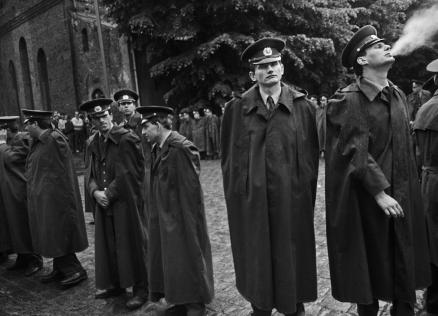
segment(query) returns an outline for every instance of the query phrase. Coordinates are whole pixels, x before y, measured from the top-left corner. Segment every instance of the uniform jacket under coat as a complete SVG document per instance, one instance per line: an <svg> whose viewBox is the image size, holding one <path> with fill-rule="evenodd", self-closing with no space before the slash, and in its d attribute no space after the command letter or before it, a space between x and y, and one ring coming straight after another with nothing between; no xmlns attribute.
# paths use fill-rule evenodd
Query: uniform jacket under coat
<svg viewBox="0 0 438 316"><path fill-rule="evenodd" d="M414 125L414 128L420 152L420 162L422 166L422 188L423 198L428 225L429 244L431 259L435 266L438 266L438 177L438 89L432 98L419 109Z"/></svg>
<svg viewBox="0 0 438 316"><path fill-rule="evenodd" d="M77 176L74 169L72 154L66 136L58 130L47 129L38 139L33 139L32 145L26 163L27 192L29 221L33 244L35 253L54 258L85 250L88 246L84 217Z"/></svg>
<svg viewBox="0 0 438 316"><path fill-rule="evenodd" d="M151 174L151 203L149 219L150 236L149 241L150 258L149 262L150 276L150 291L164 293L167 301L173 304L200 303L209 303L214 295L214 287L211 250L206 223L202 189L199 177L200 169L200 159L198 150L187 138L172 131L157 155L158 148L154 146Z"/></svg>
<svg viewBox="0 0 438 316"><path fill-rule="evenodd" d="M206 133L205 126L206 124L205 117L201 117L198 119L194 119L190 122L192 122L192 136L194 145L198 148L199 152L205 152L206 150Z"/></svg>
<svg viewBox="0 0 438 316"><path fill-rule="evenodd" d="M428 285L430 276L425 221L419 184L417 179L406 110L406 98L402 91L391 83L390 99L384 96L374 84L364 78L338 91L329 102L327 109L326 180L327 237L332 288L334 299L363 304L371 304L374 299L395 300L415 302L415 289L422 288ZM398 201L405 214L404 218L389 218L377 204L373 196L383 190Z"/></svg>
<svg viewBox="0 0 438 316"><path fill-rule="evenodd" d="M0 212L4 212L5 218L0 225L3 225L0 229L4 230L0 234L7 234L6 240L10 240L10 246L7 248L18 254L33 253L27 209L26 187L25 168L26 159L30 148L30 136L26 133L17 133L8 144L0 145L0 173L1 177L0 186ZM0 247L0 250L7 250Z"/></svg>
<svg viewBox="0 0 438 316"><path fill-rule="evenodd" d="M107 139L102 145L102 153L99 143L100 133L96 133L90 143L89 147L91 158L90 164L89 191L91 197L96 190L105 190L110 203L109 207L104 209L95 203L96 211L95 216L95 247L96 285L97 289L107 289L120 285L123 289L147 280L146 257L146 237L145 218L142 207L142 194L141 187L144 175L144 160L138 136L122 127L114 126L109 133ZM107 234L104 228L105 217L112 216L115 239L115 247L108 246L112 236ZM118 276L114 276L114 268L110 263L116 255L117 268L116 272ZM119 284L115 284L118 280Z"/></svg>
<svg viewBox="0 0 438 316"><path fill-rule="evenodd" d="M317 295L314 229L313 223L318 169L318 153L319 149L314 106L306 99L304 94L282 84L282 90L275 113L270 115L262 99L257 85L230 101L226 106L221 129L222 169L237 287L241 294L249 301L260 309L267 310L274 308L283 313L294 313L298 302L307 302L315 300Z"/></svg>

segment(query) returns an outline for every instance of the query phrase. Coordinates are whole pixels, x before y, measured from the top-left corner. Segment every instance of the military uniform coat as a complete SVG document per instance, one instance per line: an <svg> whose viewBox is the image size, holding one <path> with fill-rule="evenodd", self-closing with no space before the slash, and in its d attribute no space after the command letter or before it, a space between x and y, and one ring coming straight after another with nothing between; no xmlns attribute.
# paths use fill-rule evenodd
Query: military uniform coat
<svg viewBox="0 0 438 316"><path fill-rule="evenodd" d="M121 127L114 126L109 133L105 142L100 137L100 133L96 133L91 141L89 148L91 157L90 164L90 174L88 186L90 197L97 190L105 190L110 203L109 207L104 209L96 203L95 222L95 249L96 285L97 289L108 289L119 286L125 288L141 283L147 283L146 254L146 239L145 218L142 207L142 183L144 176L144 160L140 140L133 132ZM107 231L107 221L111 222L111 232Z"/></svg>
<svg viewBox="0 0 438 316"><path fill-rule="evenodd" d="M11 242L11 250L16 253L22 254L33 253L32 241L30 231L27 207L25 168L26 159L30 148L30 138L28 134L24 133L17 133L8 144L0 145L0 174L2 178L0 182L0 209L5 212L5 223L7 226L8 238Z"/></svg>
<svg viewBox="0 0 438 316"><path fill-rule="evenodd" d="M434 265L438 267L438 177L438 89L432 98L419 109L414 125L414 128L420 152L420 160L422 167L422 191L428 225L429 240L429 244L431 259Z"/></svg>
<svg viewBox="0 0 438 316"><path fill-rule="evenodd" d="M411 302L415 302L415 289L427 287L430 277L425 218L421 197L420 187L417 179L406 110L406 98L402 91L391 83L388 93L380 92L379 88L366 79L362 78L356 82L337 92L329 102L327 109L326 178L326 202L327 236L332 287L332 294L336 300L370 305L374 299ZM406 216L402 218L389 218L376 203L374 196L383 190L398 201Z"/></svg>
<svg viewBox="0 0 438 316"><path fill-rule="evenodd" d="M199 177L200 169L200 161L198 149L183 136L174 131L169 136L157 154L158 146L154 146L153 162L151 172L151 202L149 224L150 233L149 243L150 259L149 263L150 275L150 291L164 293L166 300L172 304L201 303L209 303L214 295L214 289L211 248L206 223L202 190Z"/></svg>
<svg viewBox="0 0 438 316"><path fill-rule="evenodd" d="M198 148L199 152L205 152L206 150L206 138L205 121L205 117L201 117L198 119L193 119L192 122L192 133L193 141L194 145Z"/></svg>
<svg viewBox="0 0 438 316"><path fill-rule="evenodd" d="M207 156L213 156L218 154L220 150L219 148L220 144L219 137L220 139L219 130L219 118L214 114L210 115L212 116L205 116L205 123L206 145L206 152Z"/></svg>
<svg viewBox="0 0 438 316"><path fill-rule="evenodd" d="M313 223L318 169L318 155L319 149L314 106L306 99L304 94L282 84L282 89L276 110L270 115L261 97L257 84L242 95L231 100L226 106L221 129L222 167L225 196L228 216L237 287L241 294L259 309L270 310L274 308L283 313L294 313L298 302L307 302L315 300L317 295L314 229Z"/></svg>
<svg viewBox="0 0 438 316"><path fill-rule="evenodd" d="M45 257L50 257L54 258L81 251L87 248L88 244L83 211L77 176L74 169L72 153L69 147L67 138L58 130L48 129L38 139L34 139L26 163L27 192L29 221L32 239L35 252Z"/></svg>

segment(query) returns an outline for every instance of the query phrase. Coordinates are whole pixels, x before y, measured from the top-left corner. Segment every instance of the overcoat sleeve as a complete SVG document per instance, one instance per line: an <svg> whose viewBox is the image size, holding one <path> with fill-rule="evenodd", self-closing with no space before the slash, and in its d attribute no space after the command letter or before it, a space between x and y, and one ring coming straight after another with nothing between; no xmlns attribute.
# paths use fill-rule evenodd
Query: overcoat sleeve
<svg viewBox="0 0 438 316"><path fill-rule="evenodd" d="M375 160L368 152L369 132L368 121L368 115L358 93L344 93L339 90L329 102L327 108L327 131L333 155L329 160L337 165L340 164L347 169L354 179L358 180L367 191L373 196L382 191L390 187L390 185L383 172Z"/></svg>
<svg viewBox="0 0 438 316"><path fill-rule="evenodd" d="M119 148L119 156L115 163L116 175L113 181L107 186L106 195L110 203L111 203L118 199L125 192L131 192L132 188L126 186L137 183L141 183L143 178L144 170L143 166L144 164L144 159L141 147L141 141L134 133L130 133L120 139Z"/></svg>

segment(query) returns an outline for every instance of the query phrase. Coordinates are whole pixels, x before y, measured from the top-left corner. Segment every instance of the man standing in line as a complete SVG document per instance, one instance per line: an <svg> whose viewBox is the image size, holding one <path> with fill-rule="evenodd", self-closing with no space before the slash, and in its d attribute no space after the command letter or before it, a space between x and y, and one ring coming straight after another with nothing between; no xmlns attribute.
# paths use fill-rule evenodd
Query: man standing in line
<svg viewBox="0 0 438 316"><path fill-rule="evenodd" d="M126 288L133 287L133 297L128 300L126 304L127 308L134 309L141 307L148 299L148 285L146 259L147 240L145 218L142 208L142 197L141 186L144 176L144 162L140 140L136 134L120 126L115 126L112 121L113 118L110 111L111 99L95 99L86 102L80 106L81 110L86 111L98 131L92 137L88 148L90 156L90 165L88 185L88 194L92 197L95 204L95 246L96 286L99 291L95 297L101 299L124 294Z"/></svg>
<svg viewBox="0 0 438 316"><path fill-rule="evenodd" d="M432 284L428 287L426 297L426 316L434 316L438 315L438 200L437 196L438 188L438 88L430 100L420 107L413 126L417 140L420 156L420 162L422 169L422 190L425 207L428 226L429 240L429 245L431 257ZM438 85L438 58L427 65L427 71L434 73L433 79L436 88Z"/></svg>
<svg viewBox="0 0 438 316"><path fill-rule="evenodd" d="M24 109L26 129L33 139L32 144L26 163L27 192L29 221L34 251L44 257L53 258L53 271L49 274L42 277L41 282L46 283L59 280L62 287L71 287L88 278L87 274L74 253L84 251L88 246L87 236L85 228L84 217L77 176L74 169L72 153L69 147L67 138L57 129L52 129L50 117L53 113L49 111L30 110Z"/></svg>
<svg viewBox="0 0 438 316"><path fill-rule="evenodd" d="M193 125L192 120L189 114L189 110L187 108L183 108L180 113L182 117L181 118L179 126L179 133L184 136L189 140L191 141L192 139L192 127Z"/></svg>
<svg viewBox="0 0 438 316"><path fill-rule="evenodd" d="M197 110L193 110L192 131L192 136L194 145L198 148L200 155L201 159L205 159L206 143L205 117L200 116L200 109L195 109Z"/></svg>
<svg viewBox="0 0 438 316"><path fill-rule="evenodd" d="M426 287L430 281L429 254L427 244L427 230L411 141L404 93L387 79L388 72L394 62L390 46L378 37L375 27L367 25L356 32L342 52L342 64L347 68L354 68L357 79L355 83L338 90L328 104L327 112L326 167L326 187L327 237L333 297L339 301L357 303L358 315L377 315L379 307L378 300L392 301L391 316L414 316L415 290Z"/></svg>
<svg viewBox="0 0 438 316"><path fill-rule="evenodd" d="M254 316L269 316L274 308L286 315L305 315L303 302L315 301L317 295L315 241L313 220L318 168L318 153L319 149L314 106L306 99L306 95L281 82L284 70L280 54L285 45L281 39L264 38L247 47L242 55L242 60L250 64L249 77L257 84L241 95L237 95L226 105L221 128L222 169L237 287L240 292L252 305Z"/></svg>
<svg viewBox="0 0 438 316"><path fill-rule="evenodd" d="M174 305L166 311L165 315L186 316L206 316L205 304L210 302L214 295L214 287L211 250L206 223L202 189L199 177L200 171L200 157L197 148L185 137L176 132L171 130L171 121L168 116L174 112L171 108L159 106L144 106L136 109L139 113L143 114L143 132L150 142L154 144L151 174L151 206L149 210L149 246L150 256L149 261L150 289L156 301L160 295L165 297L166 301Z"/></svg>
<svg viewBox="0 0 438 316"><path fill-rule="evenodd" d="M138 94L130 89L121 89L114 94L113 99L118 103L120 111L125 115L125 119L122 123L125 129L131 130L135 132L141 138L141 115L135 111L137 106Z"/></svg>
<svg viewBox="0 0 438 316"><path fill-rule="evenodd" d="M206 150L206 159L218 159L220 150L219 148L220 144L219 137L220 137L219 132L219 120L217 116L213 113L211 107L207 107L204 109L205 119L205 128Z"/></svg>
<svg viewBox="0 0 438 316"><path fill-rule="evenodd" d="M4 212L5 216L4 224L6 224L6 229L2 233L8 233L8 238L11 242L11 250L18 255L14 264L7 269L12 270L25 269L24 274L28 276L32 275L42 268L42 260L41 256L34 253L30 231L27 206L25 168L26 160L30 147L30 138L28 134L18 132L18 124L19 116L6 116L0 118L0 174L3 178L0 182L0 212Z"/></svg>
<svg viewBox="0 0 438 316"><path fill-rule="evenodd" d="M415 122L416 115L420 107L425 103L431 98L431 95L429 91L423 89L424 82L420 80L415 79L411 81L412 83L412 93L407 96L408 106L408 111L410 122L411 123Z"/></svg>

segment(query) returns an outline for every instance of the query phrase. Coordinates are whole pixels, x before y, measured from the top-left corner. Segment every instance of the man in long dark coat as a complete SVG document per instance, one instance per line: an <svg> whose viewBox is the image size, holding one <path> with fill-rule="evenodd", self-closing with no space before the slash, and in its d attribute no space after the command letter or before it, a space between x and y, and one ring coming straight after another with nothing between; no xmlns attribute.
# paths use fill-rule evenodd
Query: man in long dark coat
<svg viewBox="0 0 438 316"><path fill-rule="evenodd" d="M414 120L415 122L416 115L420 107L425 103L431 98L431 94L428 90L424 90L423 87L424 83L420 80L414 79L415 80L411 80L412 84L412 92L407 96L408 108L408 113L410 121L412 124Z"/></svg>
<svg viewBox="0 0 438 316"><path fill-rule="evenodd" d="M18 116L9 116L7 117L0 117L0 125L5 124L6 130L0 127L0 131L7 131L6 138L0 140L0 174L3 178L0 182L0 208L5 215L5 220L6 230L2 233L8 233L12 251L17 254L17 258L14 264L7 269L10 270L25 269L25 275L29 276L39 271L42 267L42 257L34 253L30 231L27 207L25 169L26 159L29 152L31 139L27 133L18 132Z"/></svg>
<svg viewBox="0 0 438 316"><path fill-rule="evenodd" d="M332 294L336 300L357 303L359 315L378 315L378 300L392 301L391 316L414 315L415 289L426 287L430 280L429 255L427 247L426 224L409 133L409 127L406 109L406 98L402 91L387 79L387 74L394 61L389 48L377 35L376 29L369 25L360 29L349 42L342 54L342 63L346 68L354 67L357 78L356 82L338 91L328 103L327 117L326 170L326 188L327 236L332 287Z"/></svg>
<svg viewBox="0 0 438 316"><path fill-rule="evenodd" d="M417 138L417 142L419 149L420 163L422 167L422 190L428 226L429 241L429 245L431 257L432 284L427 288L426 303L426 310L429 316L438 315L438 194L437 196L438 188L438 88L432 98L419 109L413 126ZM435 86L438 86L438 58L427 65L427 70L434 73L434 80Z"/></svg>
<svg viewBox="0 0 438 316"><path fill-rule="evenodd" d="M201 159L205 159L206 143L205 120L205 119L206 118L200 115L200 110L198 109L193 111L192 130L192 136L194 145L198 148L201 158Z"/></svg>
<svg viewBox="0 0 438 316"><path fill-rule="evenodd" d="M240 292L252 305L254 316L270 315L273 308L286 315L304 315L304 303L316 300L317 293L314 228L313 224L318 168L318 139L315 117L315 109L302 93L291 88L281 82L284 69L281 60L281 51L286 44L281 40L265 38L258 41L247 48L242 55L242 60L251 63L250 78L258 83L241 95L237 95L226 106L221 129L222 169L237 287Z"/></svg>
<svg viewBox="0 0 438 316"><path fill-rule="evenodd" d="M72 154L66 137L58 129L52 129L50 118L52 112L48 111L28 110L23 110L23 114L27 117L25 121L26 129L33 139L32 144L26 163L27 192L29 221L34 251L45 257L53 258L53 272L41 278L41 282L49 282L59 280L62 286L69 287L77 284L87 278L87 274L74 253L84 251L88 246L83 211L77 177L74 169Z"/></svg>
<svg viewBox="0 0 438 316"><path fill-rule="evenodd" d="M182 118L181 118L178 131L181 135L185 136L188 140L192 141L192 133L193 123L191 118L189 114L189 109L185 108L181 110L181 112Z"/></svg>
<svg viewBox="0 0 438 316"><path fill-rule="evenodd" d="M219 118L213 113L211 108L207 107L204 109L205 119L205 127L206 149L206 155L207 159L217 159L219 155L220 150L219 148L220 144L219 137L220 139L219 130Z"/></svg>
<svg viewBox="0 0 438 316"><path fill-rule="evenodd" d="M198 149L183 136L171 130L171 123L167 115L173 112L172 108L157 106L144 106L136 109L143 114L143 133L154 144L151 174L151 206L149 210L149 248L150 254L149 263L150 291L156 295L161 292L168 303L175 305L166 311L166 315L206 316L205 304L210 302L214 295L214 289L211 248L206 223L202 190L199 177L200 169L200 159Z"/></svg>
<svg viewBox="0 0 438 316"><path fill-rule="evenodd" d="M113 124L110 109L111 99L96 99L88 101L81 105L81 110L87 111L93 123L99 132L95 134L89 145L90 157L90 170L88 186L88 194L93 198L96 207L95 216L95 244L96 288L103 291L96 294L96 298L106 298L123 294L126 288L133 287L133 297L127 301L126 306L130 309L140 308L148 299L148 290L146 260L146 233L145 218L142 208L142 196L141 187L144 176L144 162L140 140L135 133L124 128Z"/></svg>

